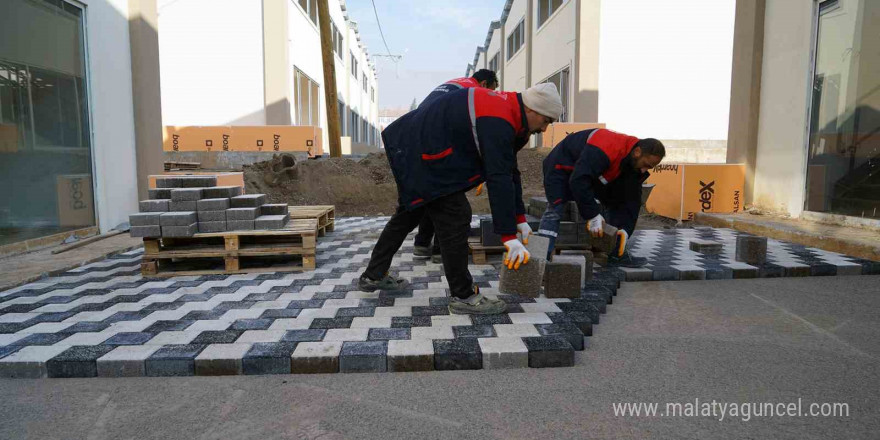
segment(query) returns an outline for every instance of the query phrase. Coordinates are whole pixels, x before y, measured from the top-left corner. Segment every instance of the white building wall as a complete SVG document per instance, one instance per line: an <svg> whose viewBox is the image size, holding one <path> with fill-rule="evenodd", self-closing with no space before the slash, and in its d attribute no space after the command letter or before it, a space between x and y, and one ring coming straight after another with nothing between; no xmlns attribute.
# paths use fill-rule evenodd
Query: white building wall
<svg viewBox="0 0 880 440"><path fill-rule="evenodd" d="M568 0L539 28L537 28L537 16L533 22L536 29L534 33L534 44L532 54L532 80L534 84L542 82L552 75L569 66L569 81L568 98L569 122L571 118L571 110L573 97L572 90L575 60L576 12L576 1Z"/></svg>
<svg viewBox="0 0 880 440"><path fill-rule="evenodd" d="M95 202L98 213L97 219L101 232L106 232L118 225L128 221L128 215L138 210L137 173L135 146L130 44L128 22L128 0L80 0L86 6L85 10L87 58L95 187Z"/></svg>
<svg viewBox="0 0 880 440"><path fill-rule="evenodd" d="M637 0L601 1L600 53L599 58L599 121L616 130L640 137L652 137L667 140L726 140L728 119L735 0L679 0L675 1Z"/></svg>
<svg viewBox="0 0 880 440"><path fill-rule="evenodd" d="M266 121L264 109L264 90L262 12L260 0L158 0L161 92L163 124L168 125L264 125Z"/></svg>
<svg viewBox="0 0 880 440"><path fill-rule="evenodd" d="M505 34L501 42L505 68L504 73L504 90L511 91L523 91L526 87L526 69L527 57L528 31L526 34L526 42L515 56L509 60L507 58L507 38L513 32L520 21L524 19L527 12L527 4L529 0L514 0L505 25Z"/></svg>
<svg viewBox="0 0 880 440"><path fill-rule="evenodd" d="M487 64L488 69L488 64L495 55L498 54L498 59L499 71L504 64L503 54L501 42L501 28L499 27L492 31L492 35L486 52ZM500 80L501 76L501 72L496 72Z"/></svg>
<svg viewBox="0 0 880 440"><path fill-rule="evenodd" d="M326 119L326 107L320 35L318 28L311 20L308 15L301 7L298 1L291 1L288 6L289 58L292 65L288 74L291 105L291 120L295 126L298 119L296 97L298 93L295 80L295 69L299 70L313 81L319 85L319 120L318 124L322 129L322 150L329 153L329 137ZM334 4L331 8L338 7L338 2L329 2ZM304 109L306 112L310 111L309 107Z"/></svg>

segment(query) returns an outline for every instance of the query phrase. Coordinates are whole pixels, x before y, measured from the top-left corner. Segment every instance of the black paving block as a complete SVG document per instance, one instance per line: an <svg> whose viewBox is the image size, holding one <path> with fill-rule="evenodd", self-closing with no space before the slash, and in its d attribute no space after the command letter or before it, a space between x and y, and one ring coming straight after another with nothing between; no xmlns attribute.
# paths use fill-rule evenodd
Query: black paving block
<svg viewBox="0 0 880 440"><path fill-rule="evenodd" d="M0 334L7 334L16 333L30 326L30 324L16 323L0 323Z"/></svg>
<svg viewBox="0 0 880 440"><path fill-rule="evenodd" d="M434 316L449 315L449 311L448 306L412 306L412 316Z"/></svg>
<svg viewBox="0 0 880 440"><path fill-rule="evenodd" d="M176 301L172 302L163 302L153 303L143 308L141 311L149 312L158 311L171 310L175 310L183 306L184 302L180 301Z"/></svg>
<svg viewBox="0 0 880 440"><path fill-rule="evenodd" d="M596 307L600 314L607 314L608 297L610 296L610 292L607 297L605 296L601 296L597 294L589 293L582 291L581 298L578 300L590 304Z"/></svg>
<svg viewBox="0 0 880 440"><path fill-rule="evenodd" d="M347 373L372 372L383 372L387 371L387 341L365 341L363 342L344 342L341 350L339 362L340 368L340 372Z"/></svg>
<svg viewBox="0 0 880 440"><path fill-rule="evenodd" d="M390 307L394 305L394 298L364 298L360 300L359 307Z"/></svg>
<svg viewBox="0 0 880 440"><path fill-rule="evenodd" d="M109 345L113 346L124 345L142 345L154 337L155 333L141 332L120 332L101 343L101 345Z"/></svg>
<svg viewBox="0 0 880 440"><path fill-rule="evenodd" d="M743 279L758 278L758 267L753 267L751 268L735 268L731 269L732 271L732 278L737 279Z"/></svg>
<svg viewBox="0 0 880 440"><path fill-rule="evenodd" d="M275 342L271 343L254 343L242 359L242 374L247 375L282 374L289 374L291 370L290 362L291 356L298 343L296 342Z"/></svg>
<svg viewBox="0 0 880 440"><path fill-rule="evenodd" d="M327 329L299 329L287 331L281 339L282 342L317 342L322 341L326 334Z"/></svg>
<svg viewBox="0 0 880 440"><path fill-rule="evenodd" d="M474 326L479 326L487 325L504 324L513 324L508 314L504 314L482 315L471 315L471 320Z"/></svg>
<svg viewBox="0 0 880 440"><path fill-rule="evenodd" d="M99 345L95 346L75 346L68 349L56 356L46 362L47 374L49 378L97 377L97 369L96 360L116 348L112 346L106 346Z"/></svg>
<svg viewBox="0 0 880 440"><path fill-rule="evenodd" d="M706 268L706 279L710 280L733 279L733 270L729 268L720 268Z"/></svg>
<svg viewBox="0 0 880 440"><path fill-rule="evenodd" d="M261 319L268 319L289 318L293 318L297 317L300 313L302 309L266 309L260 316Z"/></svg>
<svg viewBox="0 0 880 440"><path fill-rule="evenodd" d="M574 349L565 337L556 335L554 336L526 337L522 338L528 350L529 367L534 368L561 367L574 366Z"/></svg>
<svg viewBox="0 0 880 440"><path fill-rule="evenodd" d="M574 350L581 351L584 349L584 334L577 326L569 322L562 322L564 323L544 324L537 324L536 327L539 332L542 336L561 336L565 338L573 348Z"/></svg>
<svg viewBox="0 0 880 440"><path fill-rule="evenodd" d="M200 333L190 344L227 344L235 342L241 335L244 331L242 330L208 330Z"/></svg>
<svg viewBox="0 0 880 440"><path fill-rule="evenodd" d="M265 330L269 328L273 323L275 319L239 319L232 323L230 330Z"/></svg>
<svg viewBox="0 0 880 440"><path fill-rule="evenodd" d="M14 353L23 348L23 346L7 345L5 346L0 346L0 359L1 359L9 355Z"/></svg>
<svg viewBox="0 0 880 440"><path fill-rule="evenodd" d="M494 337L496 336L493 325L471 325L467 326L453 326L452 329L455 338L483 338Z"/></svg>
<svg viewBox="0 0 880 440"><path fill-rule="evenodd" d="M565 313L569 313L577 311L586 313L594 325L599 323L601 313L596 306L587 302L579 300L574 300L570 302L556 303L556 306Z"/></svg>
<svg viewBox="0 0 880 440"><path fill-rule="evenodd" d="M817 264L810 264L810 276L837 276L837 266L831 264L825 263L821 263Z"/></svg>
<svg viewBox="0 0 880 440"><path fill-rule="evenodd" d="M9 344L7 345L26 346L46 346L53 345L72 335L69 333L35 333L30 335Z"/></svg>
<svg viewBox="0 0 880 440"><path fill-rule="evenodd" d="M352 323L353 319L352 317L343 317L339 318L317 318L313 320L310 326L310 329L335 329L350 328Z"/></svg>
<svg viewBox="0 0 880 440"><path fill-rule="evenodd" d="M763 278L775 278L784 276L784 268L780 266L770 263L766 263L758 268L758 277ZM707 272L707 279L709 279L708 276L708 269Z"/></svg>
<svg viewBox="0 0 880 440"><path fill-rule="evenodd" d="M336 315L337 318L352 317L370 317L374 316L375 311L375 307L347 307L345 308L339 308Z"/></svg>
<svg viewBox="0 0 880 440"><path fill-rule="evenodd" d="M438 307L444 307L444 308L448 307L450 301L450 297L431 297L430 299L429 297L429 302L430 306Z"/></svg>
<svg viewBox="0 0 880 440"><path fill-rule="evenodd" d="M77 314L78 313L72 312L59 312L55 313L43 313L34 318L27 321L26 324L31 325L39 323L56 323L61 322Z"/></svg>
<svg viewBox="0 0 880 440"><path fill-rule="evenodd" d="M157 321L145 329L144 332L151 333L159 333L165 331L180 331L185 329L194 323L196 320L185 320L167 320Z"/></svg>
<svg viewBox="0 0 880 440"><path fill-rule="evenodd" d="M569 323L578 327L585 336L592 336L592 326L593 322L587 312L579 311L571 311L573 312L561 313L547 313L547 316L555 323ZM557 317L557 315L562 315L562 317Z"/></svg>
<svg viewBox="0 0 880 440"><path fill-rule="evenodd" d="M409 340L411 336L411 328L370 328L368 335L368 340L372 341L403 340Z"/></svg>
<svg viewBox="0 0 880 440"><path fill-rule="evenodd" d="M188 313L181 318L183 320L217 320L227 312L227 310L218 310L198 310L192 311Z"/></svg>
<svg viewBox="0 0 880 440"><path fill-rule="evenodd" d="M244 300L247 301L274 301L282 294L278 292L274 293L254 293L247 296Z"/></svg>
<svg viewBox="0 0 880 440"><path fill-rule="evenodd" d="M99 322L89 322L86 321L77 323L72 326L65 328L61 333L66 333L70 334L77 333L100 332L110 327L110 324Z"/></svg>
<svg viewBox="0 0 880 440"><path fill-rule="evenodd" d="M678 270L670 268L666 269L655 267L652 273L652 281L675 281L680 280L680 273Z"/></svg>
<svg viewBox="0 0 880 440"><path fill-rule="evenodd" d="M464 338L462 339L440 340L433 340L434 350L434 364L435 370L461 370L482 369L482 353L477 338Z"/></svg>
<svg viewBox="0 0 880 440"><path fill-rule="evenodd" d="M432 326L432 320L430 316L410 316L408 317L392 317L392 322L391 327L395 328L428 327Z"/></svg>
<svg viewBox="0 0 880 440"><path fill-rule="evenodd" d="M297 309L318 308L322 308L325 300L313 299L310 300L294 300L290 302L286 308L291 309Z"/></svg>
<svg viewBox="0 0 880 440"><path fill-rule="evenodd" d="M145 362L145 375L150 377L165 376L193 376L195 371L194 366L194 360L198 355L207 346L203 344L182 344L180 345L168 345L164 346L152 354Z"/></svg>

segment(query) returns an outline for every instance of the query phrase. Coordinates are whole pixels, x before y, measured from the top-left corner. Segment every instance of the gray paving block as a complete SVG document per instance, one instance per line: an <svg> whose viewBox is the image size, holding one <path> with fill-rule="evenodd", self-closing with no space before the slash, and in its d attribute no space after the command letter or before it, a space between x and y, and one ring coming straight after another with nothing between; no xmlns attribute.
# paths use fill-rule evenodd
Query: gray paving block
<svg viewBox="0 0 880 440"><path fill-rule="evenodd" d="M483 246L502 246L501 235L494 233L494 226L493 222L491 218L487 219L481 219L480 225L481 229L481 242Z"/></svg>
<svg viewBox="0 0 880 440"><path fill-rule="evenodd" d="M170 211L175 212L193 212L197 211L197 201L171 201L169 204Z"/></svg>
<svg viewBox="0 0 880 440"><path fill-rule="evenodd" d="M736 245L735 260L747 263L753 265L762 265L766 262L767 246L767 237L763 237L744 235L737 236Z"/></svg>
<svg viewBox="0 0 880 440"><path fill-rule="evenodd" d="M8 355L0 360L0 377L9 378L41 378L47 376L46 362L70 347L64 346L53 346L27 346L13 353Z"/></svg>
<svg viewBox="0 0 880 440"><path fill-rule="evenodd" d="M171 188L156 188L154 189L148 189L148 195L149 199L162 199L171 200Z"/></svg>
<svg viewBox="0 0 880 440"><path fill-rule="evenodd" d="M254 229L261 230L282 229L289 222L289 213L284 215L263 215L256 218L254 222Z"/></svg>
<svg viewBox="0 0 880 440"><path fill-rule="evenodd" d="M238 375L242 374L242 359L251 347L251 344L245 343L231 343L227 344L211 344L198 354L194 361L195 374L201 376Z"/></svg>
<svg viewBox="0 0 880 440"><path fill-rule="evenodd" d="M591 246L592 238L587 228L587 223L583 221L576 222L577 238L577 244L586 246L588 250Z"/></svg>
<svg viewBox="0 0 880 440"><path fill-rule="evenodd" d="M177 185L173 188L193 188L212 187L216 186L217 182L216 176L200 176L193 175L189 176L174 176Z"/></svg>
<svg viewBox="0 0 880 440"><path fill-rule="evenodd" d="M529 241L526 247L530 253L532 258L539 258L546 259L549 249L550 238L541 236L533 234L529 237ZM535 228L534 231L538 231Z"/></svg>
<svg viewBox="0 0 880 440"><path fill-rule="evenodd" d="M75 346L68 349L46 362L47 375L51 378L98 377L96 360L116 348L108 345L96 345L94 346Z"/></svg>
<svg viewBox="0 0 880 440"><path fill-rule="evenodd" d="M340 368L340 372L347 373L372 372L383 372L387 371L387 341L365 341L361 342L349 341L343 343L339 362Z"/></svg>
<svg viewBox="0 0 880 440"><path fill-rule="evenodd" d="M431 371L435 368L433 359L434 351L432 340L426 339L417 339L415 340L392 340L388 341L387 361L387 371L391 372L410 371Z"/></svg>
<svg viewBox="0 0 880 440"><path fill-rule="evenodd" d="M547 208L548 204L546 197L533 197L529 199L528 213L538 218L542 217Z"/></svg>
<svg viewBox="0 0 880 440"><path fill-rule="evenodd" d="M487 369L518 368L523 368L528 367L529 354L526 346L520 337L495 337L491 338L482 338L478 339L482 355L482 368Z"/></svg>
<svg viewBox="0 0 880 440"><path fill-rule="evenodd" d="M202 191L204 190L201 188L177 188L171 190L171 198L172 202L187 201L196 201L200 200L203 196Z"/></svg>
<svg viewBox="0 0 880 440"><path fill-rule="evenodd" d="M544 293L549 298L579 298L581 293L582 267L579 263L568 261L558 261L558 257L546 264L544 275Z"/></svg>
<svg viewBox="0 0 880 440"><path fill-rule="evenodd" d="M584 350L584 334L577 326L569 322L561 322L563 323L543 324L537 324L536 327L541 336L562 336L567 340L574 350L579 351Z"/></svg>
<svg viewBox="0 0 880 440"><path fill-rule="evenodd" d="M227 228L227 221L216 221L214 222L198 222L198 229L197 227L199 233L210 233L225 232Z"/></svg>
<svg viewBox="0 0 880 440"><path fill-rule="evenodd" d="M462 339L452 339L434 340L434 365L436 370L459 370L482 369L482 354L477 338L464 338Z"/></svg>
<svg viewBox="0 0 880 440"><path fill-rule="evenodd" d="M289 215L289 209L288 204L282 203L280 204L265 204L260 207L260 215L264 216L269 215Z"/></svg>
<svg viewBox="0 0 880 440"><path fill-rule="evenodd" d="M539 337L528 337L522 338L529 352L529 367L534 368L561 367L574 366L574 350L566 338L559 336L541 336Z"/></svg>
<svg viewBox="0 0 880 440"><path fill-rule="evenodd" d="M520 266L518 270L509 269L503 265L499 270L500 281L498 289L500 293L517 295L534 298L539 296L541 292L542 280L546 260L533 256L527 264Z"/></svg>
<svg viewBox="0 0 880 440"><path fill-rule="evenodd" d="M230 206L233 208L258 208L266 203L266 196L263 194L249 194L237 196L230 198Z"/></svg>
<svg viewBox="0 0 880 440"><path fill-rule="evenodd" d="M305 342L299 343L291 356L291 373L335 373L339 372L339 358L343 343L342 341L334 341L332 342Z"/></svg>
<svg viewBox="0 0 880 440"><path fill-rule="evenodd" d="M129 215L129 222L131 226L159 226L160 224L159 220L162 213L154 212L147 212L143 213L138 213Z"/></svg>
<svg viewBox="0 0 880 440"><path fill-rule="evenodd" d="M249 207L244 207L242 208L231 208L226 210L226 220L231 221L248 220L252 221L256 219L259 212L259 208Z"/></svg>
<svg viewBox="0 0 880 440"><path fill-rule="evenodd" d="M198 221L196 212L192 211L187 212L171 212L162 214L160 218L160 226L188 226L194 224Z"/></svg>
<svg viewBox="0 0 880 440"><path fill-rule="evenodd" d="M134 345L130 346L119 346L96 360L98 377L136 377L145 376L145 360L161 347L156 345Z"/></svg>
<svg viewBox="0 0 880 440"><path fill-rule="evenodd" d="M222 210L220 211L200 211L197 213L198 221L201 222L225 222L227 219L226 210Z"/></svg>
<svg viewBox="0 0 880 440"><path fill-rule="evenodd" d="M617 243L617 228L606 223L603 229L604 235L601 237L591 237L591 247L598 249L607 254L611 254L616 251Z"/></svg>
<svg viewBox="0 0 880 440"><path fill-rule="evenodd" d="M230 198L238 196L243 193L243 188L239 186L216 186L218 187L203 188L203 198Z"/></svg>
<svg viewBox="0 0 880 440"><path fill-rule="evenodd" d="M162 231L162 237L166 237L170 238L177 237L191 237L198 232L198 223L192 223L191 225L185 226L165 226L161 227Z"/></svg>
<svg viewBox="0 0 880 440"><path fill-rule="evenodd" d="M625 275L625 281L631 282L646 281L652 281L653 277L653 269L643 267L639 268L629 268L621 267L617 269L622 271Z"/></svg>
<svg viewBox="0 0 880 440"><path fill-rule="evenodd" d="M170 200L163 199L159 200L143 200L139 202L139 212L168 212L170 209Z"/></svg>
<svg viewBox="0 0 880 440"><path fill-rule="evenodd" d="M558 232L557 241L557 245L570 245L577 244L578 240L577 224L573 222L568 221L564 221L560 223Z"/></svg>
<svg viewBox="0 0 880 440"><path fill-rule="evenodd" d="M199 212L206 211L224 211L229 208L230 202L230 198L206 198L198 200L197 205L197 209Z"/></svg>
<svg viewBox="0 0 880 440"><path fill-rule="evenodd" d="M693 251L702 253L708 255L717 255L721 253L724 245L720 242L708 240L698 239L691 239L689 242L689 249Z"/></svg>
<svg viewBox="0 0 880 440"><path fill-rule="evenodd" d="M131 226L130 231L130 237L156 238L161 237L161 226Z"/></svg>
<svg viewBox="0 0 880 440"><path fill-rule="evenodd" d="M591 280L592 276L592 254L588 259L586 255L577 255L567 254L565 255L559 255L554 257L553 262L562 263L566 263L578 266L581 272L580 283L579 288L584 288L588 273Z"/></svg>
<svg viewBox="0 0 880 440"><path fill-rule="evenodd" d="M580 218L579 211L576 202L570 201L568 204L567 210L569 215L568 220L576 223L584 220Z"/></svg>
<svg viewBox="0 0 880 440"><path fill-rule="evenodd" d="M227 220L227 231L235 231L254 230L254 220Z"/></svg>
<svg viewBox="0 0 880 440"><path fill-rule="evenodd" d="M250 350L246 353L242 359L242 373L246 375L281 374L289 374L291 371L291 356L293 352L298 344L297 342L272 342L268 343L254 343Z"/></svg>
<svg viewBox="0 0 880 440"><path fill-rule="evenodd" d="M180 186L180 182L179 177L173 176L169 176L165 177L156 177L156 187L160 189L164 189L179 188Z"/></svg>
<svg viewBox="0 0 880 440"><path fill-rule="evenodd" d="M183 344L179 345L168 345L164 346L155 352L145 360L145 375L150 377L163 376L191 376L195 374L194 361L197 356L206 346L201 344Z"/></svg>

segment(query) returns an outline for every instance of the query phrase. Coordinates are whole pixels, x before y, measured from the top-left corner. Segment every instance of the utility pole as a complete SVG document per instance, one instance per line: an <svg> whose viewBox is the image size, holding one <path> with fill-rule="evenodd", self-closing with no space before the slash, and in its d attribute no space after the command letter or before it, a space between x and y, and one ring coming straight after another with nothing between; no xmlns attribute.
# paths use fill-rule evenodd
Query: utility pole
<svg viewBox="0 0 880 440"><path fill-rule="evenodd" d="M338 106L334 56L331 23L329 13L328 0L317 0L321 45L323 64L325 98L326 102L330 157L341 157L341 136Z"/></svg>

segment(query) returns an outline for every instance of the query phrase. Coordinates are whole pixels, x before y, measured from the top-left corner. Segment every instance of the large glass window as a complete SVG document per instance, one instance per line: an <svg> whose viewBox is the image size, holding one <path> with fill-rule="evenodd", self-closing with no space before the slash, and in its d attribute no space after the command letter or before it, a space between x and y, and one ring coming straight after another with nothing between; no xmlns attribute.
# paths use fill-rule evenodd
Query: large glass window
<svg viewBox="0 0 880 440"><path fill-rule="evenodd" d="M296 125L307 125L320 126L320 109L319 105L320 101L320 86L299 70L295 69L295 98Z"/></svg>
<svg viewBox="0 0 880 440"><path fill-rule="evenodd" d="M0 245L16 242L95 225L88 103L86 88L83 15L82 9L63 1L5 0L0 15L0 184L6 189L0 193Z"/></svg>
<svg viewBox="0 0 880 440"><path fill-rule="evenodd" d="M553 14L557 10L562 6L564 0L539 0L537 3L537 14L538 16L537 23L539 29Z"/></svg>
<svg viewBox="0 0 880 440"><path fill-rule="evenodd" d="M880 2L873 0L833 0L820 3L815 71L813 82L805 208L810 211L825 212L862 217L880 218L880 38Z"/></svg>
<svg viewBox="0 0 880 440"><path fill-rule="evenodd" d="M303 10L309 17L312 22L317 25L318 19L317 0L299 0L298 2L300 6Z"/></svg>
<svg viewBox="0 0 880 440"><path fill-rule="evenodd" d="M560 71L541 82L544 83L551 83L555 84L560 95L563 105L563 112L558 122L568 122L569 98L569 68L566 68Z"/></svg>
<svg viewBox="0 0 880 440"><path fill-rule="evenodd" d="M525 25L523 19L514 29L507 39L507 59L508 61L518 52L525 42Z"/></svg>
<svg viewBox="0 0 880 440"><path fill-rule="evenodd" d="M498 70L499 62L499 53L496 53L489 62L488 65L488 69L491 70L497 74Z"/></svg>

